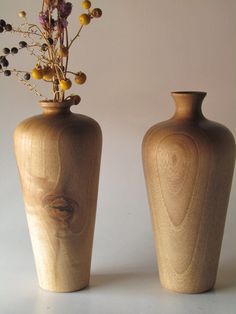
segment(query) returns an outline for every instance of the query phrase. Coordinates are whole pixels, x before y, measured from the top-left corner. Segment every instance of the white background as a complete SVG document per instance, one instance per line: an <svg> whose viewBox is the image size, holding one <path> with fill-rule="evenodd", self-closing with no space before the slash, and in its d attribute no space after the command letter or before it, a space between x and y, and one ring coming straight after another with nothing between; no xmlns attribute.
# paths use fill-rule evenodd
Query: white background
<svg viewBox="0 0 236 314"><path fill-rule="evenodd" d="M0 125L0 198L1 202L0 217L0 314L45 314L129 313L142 314L197 313L236 314L236 271L235 230L236 212L235 179L233 184L216 287L214 291L200 295L179 295L163 290L160 286L156 269L154 246L141 162L141 143L146 130L153 124L169 118L173 114L174 106L169 92L175 90L202 90L208 92L203 108L206 116L227 126L236 134L236 18L236 0L95 0L94 5L103 8L104 15L102 19L95 21L84 30L72 56L71 69L85 71L88 76L87 85L73 92L79 92L83 100L73 111L89 115L97 120L102 127L104 139L97 215L90 289L70 294L47 293L38 288L24 209L13 152L12 137L15 125L25 118L39 113L38 99L29 92L13 78L0 77L1 104ZM24 0L1 1L1 17L16 24L20 22L17 16L18 11L24 9L28 12L29 19L34 20L40 8L40 1ZM33 67L32 59L22 53L12 61L18 68L29 69ZM72 34L77 29L81 1L73 1L74 5L71 28ZM16 36L0 35L1 48L16 45L19 40Z"/></svg>

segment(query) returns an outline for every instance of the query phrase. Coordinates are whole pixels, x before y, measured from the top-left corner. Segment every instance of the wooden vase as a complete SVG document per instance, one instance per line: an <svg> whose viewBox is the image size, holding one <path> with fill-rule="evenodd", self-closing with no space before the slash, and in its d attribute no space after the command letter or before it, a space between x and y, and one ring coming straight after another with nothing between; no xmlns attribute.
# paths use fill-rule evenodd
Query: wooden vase
<svg viewBox="0 0 236 314"><path fill-rule="evenodd" d="M42 114L28 119L19 124L15 130L14 139L16 157L22 186L27 217L36 266L40 286L44 289L57 292L68 292L83 289L89 284L91 259L96 210L102 140L101 130L97 122L86 116L72 113L69 108L74 104L72 99L61 103L46 101L41 103L43 110Z"/></svg>
<svg viewBox="0 0 236 314"><path fill-rule="evenodd" d="M158 264L161 284L167 289L182 293L199 293L212 289L215 283L229 197L235 160L235 141L229 130L220 124L208 120L202 115L201 106L206 93L202 92L176 92L171 93L176 103L176 111L174 117L152 127L146 134L143 141L143 163L155 238Z"/></svg>

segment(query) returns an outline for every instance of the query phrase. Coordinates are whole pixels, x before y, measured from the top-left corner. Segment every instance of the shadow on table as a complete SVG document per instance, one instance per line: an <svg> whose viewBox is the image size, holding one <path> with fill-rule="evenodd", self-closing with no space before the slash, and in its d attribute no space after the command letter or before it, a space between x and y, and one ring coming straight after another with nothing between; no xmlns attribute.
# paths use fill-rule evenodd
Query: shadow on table
<svg viewBox="0 0 236 314"><path fill-rule="evenodd" d="M235 289L236 291L236 261L234 260L233 260L226 262L219 266L218 274L215 288L216 292L218 290L222 290Z"/></svg>
<svg viewBox="0 0 236 314"><path fill-rule="evenodd" d="M147 273L130 273L126 272L125 273L121 273L99 274L93 274L91 275L90 286L91 289L98 288L102 288L106 287L109 289L113 287L113 286L119 289L120 287L122 290L125 285L126 290L128 289L132 290L135 286L136 293L139 288L142 289L145 287L149 290L157 289L160 286L158 277L157 272Z"/></svg>
<svg viewBox="0 0 236 314"><path fill-rule="evenodd" d="M141 289L145 288L152 291L160 288L160 284L157 272L143 273L138 273L125 272L123 273L118 273L96 274L91 274L90 288L102 288L106 287L109 289L114 286L119 289L120 288L122 289L125 284L126 289L132 290L135 286L136 292L139 288ZM231 290L236 290L236 261L232 260L219 266L218 274L215 289L209 292L213 293L218 291Z"/></svg>

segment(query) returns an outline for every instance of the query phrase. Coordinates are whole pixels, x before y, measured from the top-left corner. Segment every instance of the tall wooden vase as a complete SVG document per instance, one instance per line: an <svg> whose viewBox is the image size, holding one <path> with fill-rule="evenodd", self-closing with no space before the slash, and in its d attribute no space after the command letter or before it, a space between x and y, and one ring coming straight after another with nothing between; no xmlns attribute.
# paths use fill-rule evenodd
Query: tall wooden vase
<svg viewBox="0 0 236 314"><path fill-rule="evenodd" d="M89 284L92 247L95 221L99 174L102 142L102 135L101 130L97 122L90 118L79 114L75 114L70 111L70 107L74 104L72 99L61 103L50 102L40 102L43 109L43 114L28 119L19 124L15 131L14 137L16 157L23 191L27 217L38 277L39 285L44 289L57 292L68 292L83 289Z"/></svg>
<svg viewBox="0 0 236 314"><path fill-rule="evenodd" d="M212 289L215 283L229 197L235 160L235 141L229 130L220 124L210 121L203 116L201 106L206 93L202 92L176 92L171 93L176 103L176 112L173 118L154 126L146 133L143 143L143 163L155 238L158 263L161 284L166 288L181 293L199 293Z"/></svg>

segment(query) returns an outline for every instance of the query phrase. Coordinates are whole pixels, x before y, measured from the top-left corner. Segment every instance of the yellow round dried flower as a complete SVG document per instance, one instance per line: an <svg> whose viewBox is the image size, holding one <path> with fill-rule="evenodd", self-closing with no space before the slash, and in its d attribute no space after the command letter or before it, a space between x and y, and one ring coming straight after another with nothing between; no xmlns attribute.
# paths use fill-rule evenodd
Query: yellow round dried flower
<svg viewBox="0 0 236 314"><path fill-rule="evenodd" d="M19 17L21 18L25 18L26 16L26 12L24 11L20 11L18 14Z"/></svg>
<svg viewBox="0 0 236 314"><path fill-rule="evenodd" d="M43 78L43 71L41 67L35 67L32 71L31 75L33 79L34 78L35 80L39 80Z"/></svg>
<svg viewBox="0 0 236 314"><path fill-rule="evenodd" d="M75 77L75 82L80 85L84 84L87 78L86 74L82 72L79 72Z"/></svg>
<svg viewBox="0 0 236 314"><path fill-rule="evenodd" d="M72 83L70 79L66 79L64 80L60 80L60 89L63 91L70 89L72 85Z"/></svg>
<svg viewBox="0 0 236 314"><path fill-rule="evenodd" d="M43 70L43 79L47 81L51 81L55 74L54 71L51 67L45 67Z"/></svg>
<svg viewBox="0 0 236 314"><path fill-rule="evenodd" d="M91 2L88 0L84 0L82 3L82 7L85 9L89 9L91 6Z"/></svg>
<svg viewBox="0 0 236 314"><path fill-rule="evenodd" d="M79 20L80 20L80 24L83 25L88 25L90 23L91 19L90 15L85 13L86 14L81 14Z"/></svg>
<svg viewBox="0 0 236 314"><path fill-rule="evenodd" d="M58 50L57 55L61 57L67 57L69 52L67 48L68 47L63 46Z"/></svg>

